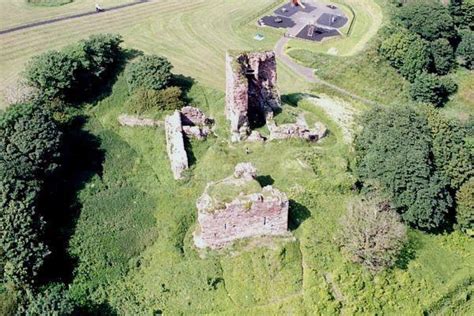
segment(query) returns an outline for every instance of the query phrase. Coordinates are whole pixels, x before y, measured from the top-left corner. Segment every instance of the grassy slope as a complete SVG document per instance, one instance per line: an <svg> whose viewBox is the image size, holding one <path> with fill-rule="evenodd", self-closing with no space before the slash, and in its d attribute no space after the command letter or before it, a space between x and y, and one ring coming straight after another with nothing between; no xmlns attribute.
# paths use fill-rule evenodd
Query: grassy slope
<svg viewBox="0 0 474 316"><path fill-rule="evenodd" d="M295 111L305 111L309 120L319 119L327 123L333 134L320 145L313 146L297 141L256 144L228 144L227 124L223 115L224 96L222 92L197 85L189 92L193 102L217 120L217 137L202 143L192 142L192 151L196 161L187 181L177 182L173 180L166 155L163 129L119 128L116 118L122 111L127 94L124 79L120 77L110 97L102 101L90 110L91 120L88 128L103 138L103 147L108 153L101 182L98 178L93 190L89 186L81 194L84 207L76 230L72 250L81 249L94 255L99 244L102 254L96 265L79 263L80 274L72 284L73 294L86 296L97 302L106 301L121 314L136 314L140 312L162 310L169 313L217 313L233 315L244 312L269 314L282 313L370 313L377 312L418 314L427 309L437 312L457 305L461 314L467 314L466 296L472 289L472 281L469 277L472 270L473 241L459 235L433 236L411 231L412 248L396 269L373 278L359 266L346 262L334 241L339 218L344 211L346 202L351 196L352 177L348 172L349 149L339 141L342 135L335 125L308 103L300 101L297 108L284 109L283 117L290 118ZM287 192L292 201L291 220L295 241L258 241L268 247L249 247L243 242L225 255L210 253L201 259L192 246L191 234L195 227L195 200L202 192L207 182L224 178L230 174L235 163L251 160L263 175L271 175L275 186ZM109 232L98 244L82 241L102 233ZM111 196L107 209L97 214L104 202L100 200L99 196ZM137 192L129 199L119 199L128 192ZM250 148L252 154L245 154L245 145ZM100 262L111 262L109 267ZM468 286L459 288L463 281ZM118 255L117 249L126 249Z"/></svg>

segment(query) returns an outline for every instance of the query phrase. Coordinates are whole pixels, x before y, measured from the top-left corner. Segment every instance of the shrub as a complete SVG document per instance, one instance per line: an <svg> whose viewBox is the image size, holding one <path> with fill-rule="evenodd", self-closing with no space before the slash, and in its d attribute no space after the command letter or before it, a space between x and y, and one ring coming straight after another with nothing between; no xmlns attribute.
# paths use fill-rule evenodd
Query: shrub
<svg viewBox="0 0 474 316"><path fill-rule="evenodd" d="M418 2L411 2L403 6L398 12L397 16L401 23L409 30L418 34L423 38L429 41L433 41L439 38L444 38L449 39L455 37L455 28L453 19L450 14L448 9L439 2L435 1L425 2L427 1L420 1Z"/></svg>
<svg viewBox="0 0 474 316"><path fill-rule="evenodd" d="M42 288L38 293L34 294L29 291L27 295L27 302L25 308L20 308L20 313L29 316L53 315L62 316L71 315L74 310L74 305L68 294L66 287L62 284L57 283L53 283Z"/></svg>
<svg viewBox="0 0 474 316"><path fill-rule="evenodd" d="M361 119L362 130L355 136L356 162L356 173L362 182L368 182L374 180L380 183L382 190L387 194L396 210L402 215L403 220L415 227L427 230L435 229L445 224L447 212L452 205L452 199L447 188L447 181L437 169L433 161L431 149L431 135L426 118L412 109L407 107L398 108L374 108L364 114Z"/></svg>
<svg viewBox="0 0 474 316"><path fill-rule="evenodd" d="M182 90L178 87L169 87L159 91L141 88L135 91L132 95L127 101L127 108L131 110L133 113L141 115L154 110L159 111L174 110L182 108L184 106L184 102L181 100Z"/></svg>
<svg viewBox="0 0 474 316"><path fill-rule="evenodd" d="M455 60L454 55L454 51L451 45L448 40L444 39L438 39L431 43L431 51L433 59L433 63L434 69L437 74L444 75L448 73L452 69Z"/></svg>
<svg viewBox="0 0 474 316"><path fill-rule="evenodd" d="M400 217L393 211L389 208L388 204L382 201L372 199L370 200L358 199L353 201L349 204L347 213L342 219L340 237L343 248L349 255L352 261L357 262L362 264L372 271L378 271L390 267L394 265L407 239L405 226L400 221Z"/></svg>
<svg viewBox="0 0 474 316"><path fill-rule="evenodd" d="M61 138L61 134L48 113L43 108L29 104L9 107L0 117L0 193L2 197L0 201L0 245L2 249L4 260L4 278L18 287L31 286L45 258L49 253L42 240L44 224L38 209L39 197L43 180L57 168Z"/></svg>
<svg viewBox="0 0 474 316"><path fill-rule="evenodd" d="M426 103L430 103L436 106L441 106L447 101L449 94L447 88L454 89L450 86L446 87L443 80L434 74L423 73L418 75L410 87L410 94L413 100L420 102Z"/></svg>
<svg viewBox="0 0 474 316"><path fill-rule="evenodd" d="M395 68L400 72L400 74L410 81L412 81L421 73L428 70L431 61L428 44L416 34L403 30L399 30L383 41L380 47L380 54Z"/></svg>
<svg viewBox="0 0 474 316"><path fill-rule="evenodd" d="M457 208L456 218L457 220L457 228L460 230L465 232L471 236L474 236L474 178L472 178L464 184L456 194Z"/></svg>
<svg viewBox="0 0 474 316"><path fill-rule="evenodd" d="M43 97L47 99L60 98L65 98L75 85L76 81L75 74L80 68L80 63L76 61L67 54L59 51L49 51L33 58L27 65L26 70L24 74L25 78L30 85L39 89Z"/></svg>
<svg viewBox="0 0 474 316"><path fill-rule="evenodd" d="M474 69L474 32L470 30L460 32L461 36L461 41L457 48L456 53L459 63L460 64L468 69Z"/></svg>
<svg viewBox="0 0 474 316"><path fill-rule="evenodd" d="M153 55L141 56L138 61L132 63L126 70L126 76L130 91L135 90L140 87L148 89L160 90L168 85L172 77L171 71L172 67L171 63L164 57Z"/></svg>

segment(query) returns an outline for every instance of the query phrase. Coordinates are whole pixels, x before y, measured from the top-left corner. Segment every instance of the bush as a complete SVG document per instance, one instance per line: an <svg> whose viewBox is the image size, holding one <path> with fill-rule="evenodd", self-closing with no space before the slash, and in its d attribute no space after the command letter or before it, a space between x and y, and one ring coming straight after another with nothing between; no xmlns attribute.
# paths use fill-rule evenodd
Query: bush
<svg viewBox="0 0 474 316"><path fill-rule="evenodd" d="M448 87L451 91L454 88L451 85L445 86L445 81L433 74L423 73L418 75L410 87L410 94L413 100L424 103L428 103L432 104L436 106L442 106L448 99L449 94Z"/></svg>
<svg viewBox="0 0 474 316"><path fill-rule="evenodd" d="M137 89L127 101L127 108L131 110L135 114L141 115L154 110L158 111L175 110L182 108L184 106L184 102L181 100L182 90L178 87L169 87L159 91L141 88Z"/></svg>
<svg viewBox="0 0 474 316"><path fill-rule="evenodd" d="M396 32L382 42L379 50L381 55L395 68L399 70L400 74L410 81L412 81L421 73L428 70L431 61L428 44L416 34L403 30L401 30Z"/></svg>
<svg viewBox="0 0 474 316"><path fill-rule="evenodd" d="M172 64L164 57L153 55L139 57L139 60L129 65L129 66L126 70L126 77L130 92L141 87L147 89L159 90L167 86L172 78L172 72L171 74Z"/></svg>
<svg viewBox="0 0 474 316"><path fill-rule="evenodd" d="M388 203L378 200L369 200L359 199L353 201L349 204L347 213L342 219L340 237L343 248L349 255L352 261L362 264L372 271L378 271L390 267L394 265L407 239L405 226L400 221L400 217L393 211L389 208Z"/></svg>
<svg viewBox="0 0 474 316"><path fill-rule="evenodd" d="M474 178L472 178L464 184L456 194L457 208L456 218L457 220L457 228L462 231L465 232L471 236L474 236Z"/></svg>
<svg viewBox="0 0 474 316"><path fill-rule="evenodd" d="M355 146L357 158L355 171L360 180L365 183L375 180L380 183L382 191L387 194L396 210L402 215L403 220L415 227L427 230L439 228L446 222L446 216L452 204L452 199L447 188L447 181L437 169L433 161L431 134L426 118L412 109L407 107L398 108L374 108L364 114L361 119L362 130L355 136Z"/></svg>
<svg viewBox="0 0 474 316"><path fill-rule="evenodd" d="M454 55L454 51L451 45L448 40L444 39L438 39L431 43L431 54L432 52L434 70L437 74L444 75L448 73L452 69L455 60Z"/></svg>
<svg viewBox="0 0 474 316"><path fill-rule="evenodd" d="M456 53L460 65L461 65L469 69L474 69L474 32L470 30L465 30L467 31L460 32L461 36L461 41L457 48Z"/></svg>
<svg viewBox="0 0 474 316"><path fill-rule="evenodd" d="M431 41L441 38L452 39L456 34L455 27L453 19L450 14L448 9L438 1L432 1L428 2L424 1L420 1L416 2L411 2L403 6L398 12L397 16L401 23L409 30L420 35L420 36L426 40Z"/></svg>

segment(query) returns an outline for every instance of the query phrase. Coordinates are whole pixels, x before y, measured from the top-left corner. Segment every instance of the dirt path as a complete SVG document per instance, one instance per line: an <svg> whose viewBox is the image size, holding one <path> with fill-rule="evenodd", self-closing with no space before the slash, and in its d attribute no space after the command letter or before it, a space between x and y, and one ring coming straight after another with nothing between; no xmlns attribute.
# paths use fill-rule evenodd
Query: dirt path
<svg viewBox="0 0 474 316"><path fill-rule="evenodd" d="M286 37L282 37L275 46L275 52L278 59L295 72L306 79L309 83L315 83L324 85L342 94L367 105L377 105L377 103L371 100L366 99L355 94L331 83L326 81L319 78L314 75L314 69L304 66L295 62L295 61L285 54L285 47L289 40L290 39Z"/></svg>
<svg viewBox="0 0 474 316"><path fill-rule="evenodd" d="M150 1L148 0L135 0L135 2L128 3L111 7L106 7L104 12L89 11L67 16L62 16L54 18L36 22L26 24L2 30L0 30L0 35L14 32L35 27L54 23L62 21L75 19L91 15L98 14L103 14L110 11L113 11L140 4L145 3Z"/></svg>

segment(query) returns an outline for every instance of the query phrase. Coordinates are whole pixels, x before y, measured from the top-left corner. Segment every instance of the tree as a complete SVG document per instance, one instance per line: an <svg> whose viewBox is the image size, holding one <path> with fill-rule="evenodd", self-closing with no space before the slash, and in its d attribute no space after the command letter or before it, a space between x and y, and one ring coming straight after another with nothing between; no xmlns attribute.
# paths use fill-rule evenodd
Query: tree
<svg viewBox="0 0 474 316"><path fill-rule="evenodd" d="M455 62L454 51L451 45L448 40L442 38L436 40L431 43L431 50L433 62L434 69L436 73L440 75L444 75L448 73L452 68Z"/></svg>
<svg viewBox="0 0 474 316"><path fill-rule="evenodd" d="M416 34L403 29L394 33L389 37L383 41L380 47L380 53L394 68L398 69L401 74L410 81L412 81L422 72L427 71L431 62L428 44Z"/></svg>
<svg viewBox="0 0 474 316"><path fill-rule="evenodd" d="M426 106L423 111L427 118L432 137L432 150L435 164L438 170L450 181L450 185L452 189L456 190L471 177L474 176L473 160L472 153L469 149L465 141L467 134L464 128L461 127L457 121L449 120L441 113L432 107Z"/></svg>
<svg viewBox="0 0 474 316"><path fill-rule="evenodd" d="M30 85L39 89L43 97L47 99L61 98L65 98L75 85L77 83L75 75L80 68L80 63L64 52L56 51L49 51L33 58L26 66L26 70L24 74L25 78Z"/></svg>
<svg viewBox="0 0 474 316"><path fill-rule="evenodd" d="M406 107L397 108L374 108L362 115L360 124L364 128L355 136L356 161L355 172L363 184L374 180L380 183L382 191L388 195L394 207L401 215L403 220L415 227L426 230L430 230L439 228L446 223L446 216L452 204L452 198L447 187L447 181L436 168L432 158L431 146L431 134L426 118L413 109Z"/></svg>
<svg viewBox="0 0 474 316"><path fill-rule="evenodd" d="M467 30L460 32L461 37L461 41L458 46L456 53L460 64L468 69L474 69L474 31Z"/></svg>
<svg viewBox="0 0 474 316"><path fill-rule="evenodd" d="M426 103L430 103L436 106L441 106L447 101L449 94L448 88L443 80L437 76L433 74L426 73L422 73L417 76L413 82L410 87L410 94L413 100L420 102Z"/></svg>
<svg viewBox="0 0 474 316"><path fill-rule="evenodd" d="M404 26L409 30L420 35L420 36L426 40L431 41L441 38L452 39L456 34L455 27L453 19L449 12L449 10L438 1L432 1L428 2L422 1L411 2L403 6L398 12L397 17L403 26Z"/></svg>
<svg viewBox="0 0 474 316"><path fill-rule="evenodd" d="M457 222L457 228L460 230L465 232L471 236L474 236L474 178L472 178L464 184L456 194L457 208L456 218Z"/></svg>
<svg viewBox="0 0 474 316"><path fill-rule="evenodd" d="M341 221L341 225L340 238L343 249L348 253L352 261L362 264L372 271L376 272L394 265L407 239L406 230L405 226L401 223L399 215L392 211L387 203L380 200L372 199L357 199L349 203L347 212Z"/></svg>
<svg viewBox="0 0 474 316"><path fill-rule="evenodd" d="M4 258L4 278L18 287L28 287L33 283L38 271L49 252L42 239L44 224L40 211L38 210L39 198L43 181L58 167L59 151L61 144L61 133L46 110L34 104L22 104L9 107L0 117L0 244Z"/></svg>
<svg viewBox="0 0 474 316"><path fill-rule="evenodd" d="M153 55L141 56L138 61L134 62L127 67L126 72L126 76L130 91L135 90L140 87L148 89L160 90L167 86L172 78L172 72L171 74L172 64L164 57Z"/></svg>

